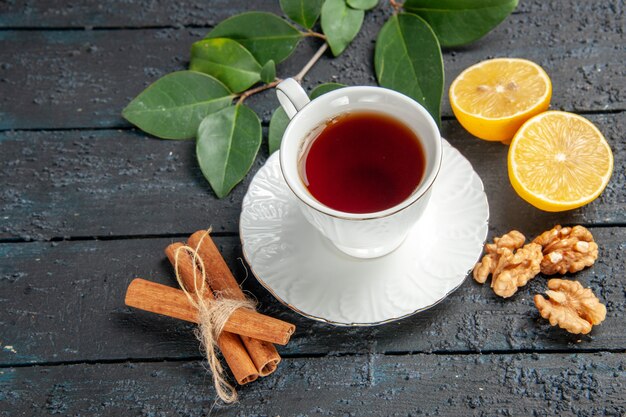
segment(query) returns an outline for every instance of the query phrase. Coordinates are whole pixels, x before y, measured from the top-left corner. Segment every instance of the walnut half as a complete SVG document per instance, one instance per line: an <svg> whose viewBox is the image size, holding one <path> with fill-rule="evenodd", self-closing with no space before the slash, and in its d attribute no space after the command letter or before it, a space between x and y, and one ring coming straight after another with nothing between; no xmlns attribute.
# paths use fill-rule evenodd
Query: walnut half
<svg viewBox="0 0 626 417"><path fill-rule="evenodd" d="M494 238L494 243L485 245L486 254L480 262L476 264L473 273L474 280L484 284L489 274L492 274L491 286L496 294L504 298L510 297L517 292L518 288L524 285L539 273L542 254L540 245L533 243L523 246L525 238L520 232L514 230L499 238Z"/></svg>
<svg viewBox="0 0 626 417"><path fill-rule="evenodd" d="M518 231L514 230L500 237L496 237L493 244L485 244L485 255L479 263L477 263L473 271L473 276L476 281L480 283L485 283L488 276L493 273L496 267L499 256L497 253L498 249L507 248L513 251L523 246L525 242L525 236Z"/></svg>
<svg viewBox="0 0 626 417"><path fill-rule="evenodd" d="M586 267L593 265L598 256L598 246L594 241L593 237L589 230L582 226L564 227L557 225L552 229L543 233L532 241L542 246L543 250L543 258L541 262L541 272L546 275L561 274L578 272Z"/></svg>
<svg viewBox="0 0 626 417"><path fill-rule="evenodd" d="M583 287L580 282L560 279L552 279L548 281L547 299L537 293L534 298L534 302L542 317L549 320L552 326L557 325L571 333L576 334L586 334L590 332L593 326L602 322L606 316L606 308L593 293L591 289Z"/></svg>
<svg viewBox="0 0 626 417"><path fill-rule="evenodd" d="M517 292L518 288L524 286L540 272L540 262L542 257L541 246L533 243L530 243L513 252L507 248L503 248L497 251L500 256L497 264L492 276L491 286L496 294L504 298L510 297Z"/></svg>

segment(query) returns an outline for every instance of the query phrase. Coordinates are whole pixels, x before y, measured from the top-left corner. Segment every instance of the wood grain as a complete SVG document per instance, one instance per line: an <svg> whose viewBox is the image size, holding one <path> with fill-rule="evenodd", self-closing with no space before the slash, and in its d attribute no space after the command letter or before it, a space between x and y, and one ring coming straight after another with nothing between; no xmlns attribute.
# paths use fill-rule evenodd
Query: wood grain
<svg viewBox="0 0 626 417"><path fill-rule="evenodd" d="M373 328L337 328L305 319L278 303L243 269L237 230L241 200L251 180L251 174L225 199L217 201L197 167L192 142L159 141L130 128L119 114L130 99L161 75L187 66L190 44L227 16L247 10L279 11L278 1L204 0L157 2L150 0L5 1L0 6L0 275L0 416L53 414L103 416L213 415L218 416L317 415L576 416L626 416L626 343L623 323L626 312L626 97L623 0L521 0L518 9L488 36L469 46L445 50L446 89L462 69L486 58L510 56L535 60L547 70L553 81L552 109L582 112L607 136L615 155L615 173L605 193L588 207L560 214L546 214L529 206L515 195L506 178L506 147L475 140L454 121L446 96L443 101L443 135L470 160L484 182L491 210L489 239L516 227L531 236L558 223L589 225L601 248L597 264L571 277L592 288L608 308L607 320L586 336L575 336L549 326L534 309L531 296L545 290L545 278L540 276L509 300L499 299L489 288L470 281L433 309L398 322ZM241 390L241 403L229 408L214 404L214 392L201 364L193 325L124 307L124 289L138 273L172 286L171 269L160 251L169 243L212 224L217 244L245 289L259 298L261 311L299 325L288 347L279 349L286 360L275 374ZM367 13L362 33L339 59L324 57L303 80L309 90L323 81L373 85L372 56L377 33L391 11L385 1L376 11ZM278 70L279 76L295 74L319 46L318 40L307 40ZM278 101L270 90L247 101L267 123ZM258 170L267 157L265 145L251 172Z"/></svg>
<svg viewBox="0 0 626 417"><path fill-rule="evenodd" d="M154 281L173 286L170 267L161 252L170 239L134 239L122 241L104 241L4 244L0 245L0 312L0 331L2 345L13 349L0 349L0 365L74 361L200 357L192 325L172 319L124 307L124 292L129 282L139 273ZM551 327L539 315L532 302L533 295L546 289L544 277L538 277L509 300L496 297L488 285L479 285L469 280L447 299L430 310L395 323L369 328L339 328L303 318L279 303L250 276L245 280L244 287L258 298L261 312L295 324L298 329L286 347L278 347L281 355L347 354L357 352L398 353L402 352L563 351L626 350L626 336L623 331L623 315L626 308L626 228L592 228L600 249L600 257L595 265L575 275L585 286L589 286L608 307L607 320L586 336L576 336ZM214 239L240 281L247 275L240 261L240 246L236 237ZM546 229L552 225L537 224L538 229Z"/></svg>
<svg viewBox="0 0 626 417"><path fill-rule="evenodd" d="M170 234L188 235L194 231L212 226L216 233L237 233L241 201L254 173L261 167L268 153L265 143L250 173L227 198L218 200L210 189L195 160L193 143L150 139L128 131L100 131L0 132L0 152L4 161L0 170L0 238L17 238L25 240L45 240L62 237L119 236ZM613 148L615 159L615 170L608 187L599 199L585 207L564 213L547 213L536 209L520 199L509 184L506 163L508 147L475 139L462 129L456 121L445 121L442 133L472 164L483 180L491 209L490 227L502 230L515 227L526 228L534 224L547 224L560 222L603 225L626 224L626 194L621 191L626 187L626 143L623 139L626 123L625 113L588 116L602 131Z"/></svg>
<svg viewBox="0 0 626 417"><path fill-rule="evenodd" d="M160 26L213 26L231 15L250 10L261 10L282 14L277 1L270 0L257 1L253 6L246 0L211 0L210 5L202 0L180 0L174 3L156 3L150 0L110 0L104 3L93 0L83 0L73 3L69 3L63 0L40 0L24 4L19 2L7 2L0 17L0 28L8 29L13 28L70 28L90 30L94 28L105 28L116 29L128 27L138 28ZM552 15L551 19L556 20L555 15L568 19L577 14L602 14L608 9L618 16L624 11L619 8L621 3L610 0L600 0L593 2L583 2L576 0L547 1L543 0L522 0L513 14L539 13ZM387 4L381 4L380 8L388 8Z"/></svg>
<svg viewBox="0 0 626 417"><path fill-rule="evenodd" d="M130 415L153 416L179 415L184 416L210 415L215 416L399 416L438 415L462 417L479 416L622 416L626 411L626 359L623 354L602 353L592 354L438 355L417 354L396 356L364 355L335 357L285 359L283 366L271 377L262 379L239 390L240 402L229 407L214 403L214 394L204 368L196 361L143 363L87 364L0 369L0 416L46 414L108 416Z"/></svg>
<svg viewBox="0 0 626 417"><path fill-rule="evenodd" d="M1 31L0 39L3 45L0 62L0 129L88 128L129 127L119 114L128 102L149 84L168 72L187 67L191 43L203 37L209 30L204 28L182 28L176 29L107 30L68 31L64 30L28 31ZM540 10L511 16L484 38L469 46L447 50L444 54L446 92L452 80L465 68L486 58L497 56L512 56L530 59L542 65L554 81L553 108L580 111L605 111L626 110L626 103L622 92L626 87L626 73L622 70L626 52L620 46L623 42L623 20L609 2L603 2L588 13L584 10L567 10L565 5L558 14ZM341 82L349 85L376 84L372 67L374 42L380 28L389 15L389 7L381 8L367 14L363 28L351 46L340 57L333 59L327 54L306 77L304 85L311 88L322 82ZM318 47L319 40L308 39L303 42L294 55L278 68L280 78L296 74ZM266 123L278 103L272 90L247 100ZM448 117L452 115L446 93L441 113Z"/></svg>
<svg viewBox="0 0 626 417"><path fill-rule="evenodd" d="M258 1L253 7L248 0L213 0L209 3L204 0L181 0L174 2L155 2L148 0L110 0L103 2L92 0L83 0L71 3L64 0L39 0L31 2L7 2L0 17L0 28L53 28L103 28L171 26L193 25L212 26L231 15L248 10L262 10L280 13L280 9L277 1Z"/></svg>

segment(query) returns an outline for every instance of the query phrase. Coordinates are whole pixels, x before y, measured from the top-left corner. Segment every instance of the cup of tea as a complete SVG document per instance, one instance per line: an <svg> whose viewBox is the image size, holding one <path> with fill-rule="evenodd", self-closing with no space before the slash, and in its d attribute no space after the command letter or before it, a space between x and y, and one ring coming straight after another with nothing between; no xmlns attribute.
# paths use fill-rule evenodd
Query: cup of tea
<svg viewBox="0 0 626 417"><path fill-rule="evenodd" d="M280 167L286 183L295 196L305 218L340 250L349 255L360 258L372 258L385 255L396 249L405 239L409 231L425 210L441 165L442 153L441 136L436 124L424 107L407 96L389 89L369 86L346 87L329 92L311 101L300 85L294 79L285 79L276 88L278 98L290 121L284 133L280 149Z"/></svg>

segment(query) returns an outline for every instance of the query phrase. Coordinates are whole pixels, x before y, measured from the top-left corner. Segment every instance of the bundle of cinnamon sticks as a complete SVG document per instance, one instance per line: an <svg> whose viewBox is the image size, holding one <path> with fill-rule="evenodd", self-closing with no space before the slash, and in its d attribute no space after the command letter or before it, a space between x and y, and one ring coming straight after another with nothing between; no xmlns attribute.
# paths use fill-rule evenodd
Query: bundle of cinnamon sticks
<svg viewBox="0 0 626 417"><path fill-rule="evenodd" d="M294 325L246 308L239 308L230 315L217 341L218 346L236 381L241 385L254 381L260 376L266 376L275 371L281 359L273 343L285 345L295 330ZM246 301L245 296L210 236L208 231L204 230L196 232L189 237L186 247L183 243L173 243L164 250L171 264L177 269L177 274L187 293L198 296L197 277L204 276L209 290L201 293L205 303L215 302L215 295L228 299ZM198 309L183 290L178 289L137 278L128 287L125 300L126 305L140 309L188 321L198 323ZM185 249L185 247L193 248L195 255Z"/></svg>

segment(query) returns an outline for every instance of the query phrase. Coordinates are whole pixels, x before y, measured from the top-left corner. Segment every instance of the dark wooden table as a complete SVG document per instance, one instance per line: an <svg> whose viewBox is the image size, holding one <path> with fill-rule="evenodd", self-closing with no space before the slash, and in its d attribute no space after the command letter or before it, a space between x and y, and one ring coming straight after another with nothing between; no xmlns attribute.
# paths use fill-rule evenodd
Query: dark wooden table
<svg viewBox="0 0 626 417"><path fill-rule="evenodd" d="M580 113L594 122L609 140L615 156L615 171L608 187L599 199L584 208L560 214L543 213L522 201L510 187L506 172L506 146L477 140L464 131L453 117L446 97L443 106L443 135L470 160L485 183L491 210L489 239L516 227L531 236L556 224L582 224L590 228L601 248L598 263L574 276L606 302L608 319L586 336L575 336L550 326L535 310L531 296L545 289L545 278L539 277L507 301L471 280L433 309L392 324L370 328L338 328L304 319L275 300L251 277L242 284L259 299L262 311L298 324L298 330L289 346L279 349L285 359L276 374L240 389L240 403L228 407L213 404L214 392L189 324L132 310L122 304L126 286L135 275L172 285L172 272L163 255L164 246L212 224L218 244L240 280L245 276L237 230L241 202L252 174L225 199L217 201L195 162L193 143L153 139L129 126L119 115L128 101L159 76L186 66L190 45L222 19L247 9L279 11L278 1L219 1L79 0L15 1L0 3L0 415L109 415L113 416L218 415L246 416L337 415L575 416L626 415L626 193L626 94L625 5L623 0L522 1L516 12L485 38L469 46L444 51L446 86L466 67L489 57L511 56L531 59L544 67L553 80L552 108ZM303 80L307 89L328 80L352 85L375 84L372 65L375 35L390 12L386 6L367 14L363 29L348 51L335 60L326 55ZM320 43L309 38L279 70L279 75L294 75ZM277 102L272 91L248 100L262 116L265 128ZM268 156L265 143L252 171L258 170Z"/></svg>

